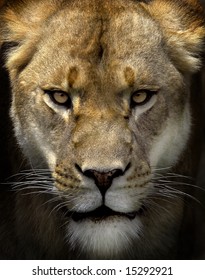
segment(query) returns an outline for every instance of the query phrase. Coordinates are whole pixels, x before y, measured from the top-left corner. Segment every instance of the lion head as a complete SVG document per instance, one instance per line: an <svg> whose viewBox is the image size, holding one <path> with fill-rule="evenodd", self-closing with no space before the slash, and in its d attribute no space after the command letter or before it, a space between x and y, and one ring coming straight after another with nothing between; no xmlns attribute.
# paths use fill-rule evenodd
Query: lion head
<svg viewBox="0 0 205 280"><path fill-rule="evenodd" d="M191 74L200 68L200 54L205 33L202 11L197 1L169 1L82 0L70 0L22 1L8 1L1 11L1 42L9 45L6 54L6 66L9 73L12 89L11 115L17 141L30 165L36 172L46 170L49 184L45 185L58 202L57 220L67 220L63 227L66 246L70 258L154 258L168 256L176 243L178 232L183 214L183 199L177 196L177 191L168 184L174 172L183 172L191 132L192 124L189 83ZM29 212L24 211L21 215L30 219L35 214L36 196ZM48 217L41 215L52 224L52 215ZM51 208L53 204L45 204L44 208ZM53 246L44 241L47 247ZM46 236L48 228L42 234Z"/></svg>

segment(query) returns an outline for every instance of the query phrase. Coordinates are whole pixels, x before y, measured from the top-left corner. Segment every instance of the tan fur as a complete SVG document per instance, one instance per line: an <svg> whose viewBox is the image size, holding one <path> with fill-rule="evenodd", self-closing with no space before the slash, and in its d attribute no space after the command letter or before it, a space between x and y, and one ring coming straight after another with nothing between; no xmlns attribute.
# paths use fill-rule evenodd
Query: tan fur
<svg viewBox="0 0 205 280"><path fill-rule="evenodd" d="M192 192L185 186L188 179L182 176L195 176L198 157L198 153L193 144L198 135L192 118L200 103L192 104L190 100L190 75L200 69L205 29L202 9L197 0L171 1L79 0L13 1L9 0L1 9L0 18L0 36L1 44L13 46L6 51L6 60L5 65L8 71L12 88L12 103L10 112L18 145L26 161L25 165L18 161L20 170L31 169L17 188L22 190L13 194L11 207L15 210L10 214L8 209L2 220L0 242L15 247L9 254L5 244L0 257L5 258L86 259L138 259L179 258L183 257L183 239L187 238L182 233L187 231L187 223L183 222L188 216L185 200ZM103 205L119 214L107 216L106 212L100 217L82 219L75 221L75 214L91 213ZM67 108L58 105L49 94L54 90L63 94L68 94L70 103ZM143 106L134 106L132 96L137 93L153 94ZM6 198L1 198L6 204L10 196L6 191ZM191 258L191 246L185 257ZM127 217L133 213L137 214L132 220ZM13 241L7 240L6 235L13 236ZM112 174L117 174L107 186Z"/></svg>

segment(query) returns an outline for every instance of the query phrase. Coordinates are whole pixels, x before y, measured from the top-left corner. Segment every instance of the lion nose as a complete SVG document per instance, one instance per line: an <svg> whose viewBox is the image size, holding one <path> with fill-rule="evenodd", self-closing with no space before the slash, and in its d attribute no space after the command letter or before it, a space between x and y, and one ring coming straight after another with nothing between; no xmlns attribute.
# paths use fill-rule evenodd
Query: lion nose
<svg viewBox="0 0 205 280"><path fill-rule="evenodd" d="M121 176L123 176L131 166L131 163L128 163L125 169L113 169L105 172L100 170L100 171L96 169L88 169L82 170L80 166L77 164L75 164L76 169L82 174L87 177L93 179L95 183L102 195L103 196L104 196L106 192L111 186L114 178Z"/></svg>
<svg viewBox="0 0 205 280"><path fill-rule="evenodd" d="M90 169L92 170L87 170L82 173L87 177L92 178L95 182L96 185L100 191L102 195L103 197L108 189L112 184L113 179L117 177L122 176L124 172L120 169L116 169L106 172L100 172L96 170L94 170Z"/></svg>

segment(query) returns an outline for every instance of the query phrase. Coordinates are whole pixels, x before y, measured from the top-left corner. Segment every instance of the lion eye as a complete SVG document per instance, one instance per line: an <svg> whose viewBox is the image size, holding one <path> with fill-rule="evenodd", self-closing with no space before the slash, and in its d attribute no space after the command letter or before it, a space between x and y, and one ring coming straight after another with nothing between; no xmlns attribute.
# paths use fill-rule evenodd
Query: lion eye
<svg viewBox="0 0 205 280"><path fill-rule="evenodd" d="M144 105L145 104L150 100L153 95L157 93L156 91L142 90L138 91L137 91L132 94L131 101L131 107L140 106Z"/></svg>
<svg viewBox="0 0 205 280"><path fill-rule="evenodd" d="M53 102L58 105L63 106L69 108L71 107L71 99L68 94L62 91L52 90L50 91L45 91L45 93L47 93L52 101Z"/></svg>
<svg viewBox="0 0 205 280"><path fill-rule="evenodd" d="M54 100L58 103L61 104L65 104L68 100L69 99L68 95L62 92L54 92L53 95Z"/></svg>

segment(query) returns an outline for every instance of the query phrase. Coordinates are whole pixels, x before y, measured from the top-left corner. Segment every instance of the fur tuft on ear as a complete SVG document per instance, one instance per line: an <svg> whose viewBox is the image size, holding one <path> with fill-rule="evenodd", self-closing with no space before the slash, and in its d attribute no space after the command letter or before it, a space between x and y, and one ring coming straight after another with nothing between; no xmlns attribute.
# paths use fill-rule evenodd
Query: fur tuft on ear
<svg viewBox="0 0 205 280"><path fill-rule="evenodd" d="M149 5L146 6L150 13L158 22L162 29L167 47L167 49L171 58L180 71L185 72L194 72L198 70L201 66L201 62L200 55L204 49L205 35L205 25L204 14L203 10L201 6L197 0L152 0Z"/></svg>
<svg viewBox="0 0 205 280"><path fill-rule="evenodd" d="M0 13L0 45L4 43L8 44L11 48L9 46L9 51L7 55L6 66L12 73L16 73L17 69L25 65L30 58L35 49L37 43L41 35L41 27L43 22L56 11L56 4L59 2L54 0L48 1L34 0L7 0L3 6Z"/></svg>

